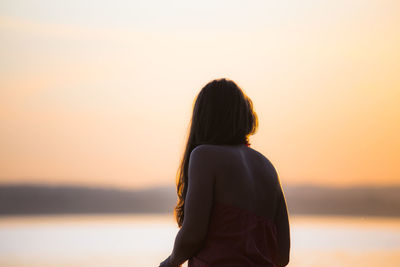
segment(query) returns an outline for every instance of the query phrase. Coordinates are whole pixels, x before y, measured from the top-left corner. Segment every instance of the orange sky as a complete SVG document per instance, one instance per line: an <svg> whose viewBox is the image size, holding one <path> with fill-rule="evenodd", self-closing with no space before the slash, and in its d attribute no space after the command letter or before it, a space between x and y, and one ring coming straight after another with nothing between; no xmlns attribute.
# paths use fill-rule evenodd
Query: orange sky
<svg viewBox="0 0 400 267"><path fill-rule="evenodd" d="M270 3L255 1L245 5L232 1L190 3L186 1L113 2L99 1L96 6L86 6L78 1L40 1L36 2L10 1L0 6L0 182L29 182L78 183L136 187L173 183L185 141L193 100L203 85L213 78L228 77L237 82L253 101L260 120L259 130L250 140L254 148L268 157L276 167L284 184L313 183L333 185L368 184L400 184L400 104L400 16L399 1L334 1L328 4L309 1Z"/></svg>

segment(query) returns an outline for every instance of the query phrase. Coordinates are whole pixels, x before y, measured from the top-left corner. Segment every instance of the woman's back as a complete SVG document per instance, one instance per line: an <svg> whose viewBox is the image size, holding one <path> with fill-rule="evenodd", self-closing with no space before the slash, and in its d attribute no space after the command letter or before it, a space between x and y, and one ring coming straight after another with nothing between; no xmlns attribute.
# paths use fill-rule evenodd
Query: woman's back
<svg viewBox="0 0 400 267"><path fill-rule="evenodd" d="M255 150L245 145L233 146L207 145L209 149L214 151L216 155L217 174L214 195L214 201L218 203L223 203L247 210L268 219L273 219L276 211L276 202L278 197L281 193L281 189L278 177L275 169L268 159Z"/></svg>
<svg viewBox="0 0 400 267"><path fill-rule="evenodd" d="M207 236L203 247L189 262L189 266L193 267L198 266L281 266L281 239L277 220L284 207L281 201L283 196L277 174L272 164L260 153L244 145L235 146L203 145L201 149L206 149L212 158L213 166L208 166L216 172L213 202L214 202L209 224Z"/></svg>

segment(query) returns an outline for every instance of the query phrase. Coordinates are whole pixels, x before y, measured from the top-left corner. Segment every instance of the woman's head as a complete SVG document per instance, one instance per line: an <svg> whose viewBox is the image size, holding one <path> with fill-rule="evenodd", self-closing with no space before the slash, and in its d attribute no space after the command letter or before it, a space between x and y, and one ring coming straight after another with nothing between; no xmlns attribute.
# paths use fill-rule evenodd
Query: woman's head
<svg viewBox="0 0 400 267"><path fill-rule="evenodd" d="M201 144L232 145L249 144L248 136L256 132L258 125L258 121L257 116L253 109L252 101L246 96L238 85L231 80L222 78L210 81L200 91L194 103L193 111L190 126L190 130L185 150L177 176L177 186L178 202L175 209L175 216L179 226L183 224L184 210L184 203L187 189L188 173L188 164L191 151L197 146Z"/></svg>
<svg viewBox="0 0 400 267"><path fill-rule="evenodd" d="M257 123L257 118L252 106L252 102L233 81L225 79L218 79L210 82L202 88L197 97L194 105L191 123L190 133L193 139L193 144L197 145L204 144L225 144L229 145L248 144L248 136L256 131Z"/></svg>

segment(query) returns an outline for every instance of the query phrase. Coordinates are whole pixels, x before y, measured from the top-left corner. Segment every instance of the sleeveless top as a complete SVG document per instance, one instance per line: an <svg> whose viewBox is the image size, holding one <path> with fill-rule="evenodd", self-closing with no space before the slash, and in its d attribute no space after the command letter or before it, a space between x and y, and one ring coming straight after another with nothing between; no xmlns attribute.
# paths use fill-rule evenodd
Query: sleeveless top
<svg viewBox="0 0 400 267"><path fill-rule="evenodd" d="M204 245L188 262L188 267L216 267L251 266L260 266L277 267L276 262L278 251L277 230L275 225L272 220L259 216L249 211L233 206L221 203L214 203L213 209L210 218L209 227Z"/></svg>

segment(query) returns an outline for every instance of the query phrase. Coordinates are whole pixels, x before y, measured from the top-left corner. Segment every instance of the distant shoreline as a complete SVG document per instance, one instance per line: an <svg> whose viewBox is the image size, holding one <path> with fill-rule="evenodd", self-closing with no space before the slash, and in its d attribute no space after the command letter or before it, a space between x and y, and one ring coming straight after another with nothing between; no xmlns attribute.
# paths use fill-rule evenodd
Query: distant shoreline
<svg viewBox="0 0 400 267"><path fill-rule="evenodd" d="M158 187L135 190L120 189L101 187L94 187L32 184L18 185L0 185L0 216L81 215L99 215L164 214L172 214L176 202L175 187ZM285 194L290 215L313 216L377 217L400 217L400 186L390 187L350 187L344 188L304 185L300 186L288 186L284 187Z"/></svg>

